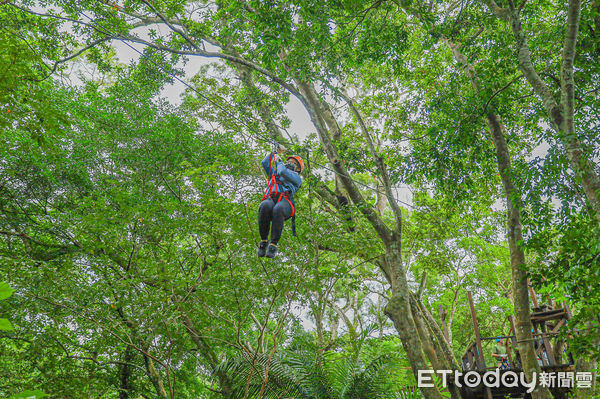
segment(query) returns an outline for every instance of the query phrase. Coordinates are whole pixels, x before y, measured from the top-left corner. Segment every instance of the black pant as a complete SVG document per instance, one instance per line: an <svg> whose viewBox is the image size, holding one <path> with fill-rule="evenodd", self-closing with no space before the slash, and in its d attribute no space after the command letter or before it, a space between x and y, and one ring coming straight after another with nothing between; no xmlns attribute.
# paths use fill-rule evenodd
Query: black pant
<svg viewBox="0 0 600 399"><path fill-rule="evenodd" d="M292 213L292 207L285 198L281 198L282 201L276 202L270 197L261 202L258 214L259 228L259 232L262 240L268 240L269 230L271 230L271 242L277 244L281 236L284 224L284 221L291 217ZM278 194L275 198L276 199L280 198Z"/></svg>

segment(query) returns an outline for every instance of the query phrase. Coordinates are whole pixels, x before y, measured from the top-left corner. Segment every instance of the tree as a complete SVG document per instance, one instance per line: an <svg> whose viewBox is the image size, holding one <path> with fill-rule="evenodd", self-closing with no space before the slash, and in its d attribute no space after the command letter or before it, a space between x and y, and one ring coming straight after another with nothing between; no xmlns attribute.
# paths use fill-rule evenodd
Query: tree
<svg viewBox="0 0 600 399"><path fill-rule="evenodd" d="M2 5L15 30L26 21L38 23L50 40L13 66L10 55L2 60L18 76L61 72L70 61L83 56L111 79L87 80L80 89L49 79L35 86L48 116L29 126L23 113L7 121L2 158L2 203L3 264L24 270L21 276L4 275L28 304L17 314L18 332L7 337L27 353L42 352L45 369L57 370L60 357L70 360L64 372L80 381L55 384L53 394L68 395L85 385L88 392L114 391L124 398L138 393L160 397L235 396L242 385L264 392L290 336L300 331L293 310L296 301L310 309L316 325L316 362L334 345L356 355L362 322L373 317L384 336L383 311L394 324L412 369L458 369L455 354L469 334L444 334L431 310L444 303L453 315L460 314L463 286L478 291L487 319L482 328L495 330L507 309L505 267L510 258L513 302L519 325L518 335L527 373L538 370L530 338L527 277L538 272L524 249L572 248L576 239L558 226L561 215L584 232L589 218L579 209L571 213L567 208L587 202L568 197L580 187L570 180L550 183L559 166L538 172L530 158L536 144L556 140L539 122L545 115L521 80L521 72L510 50L511 35L502 35L503 24L476 4L321 2L276 3L225 1L201 3L183 1L151 2L142 0L118 4L102 2L48 3L35 9L30 2ZM306 157L309 168L299 203L301 239L287 243L283 268L254 258L253 210L262 183L256 157L274 139ZM158 97L161 87L182 75L176 64L196 56L210 60L186 86L182 107L173 107ZM571 158L571 167L593 185L593 164L575 160L590 144L577 137L565 151L551 151L547 159ZM306 110L315 132L302 140L287 133L290 122L285 109L293 98ZM580 76L586 87L581 132L593 140L593 67ZM111 41L121 41L140 54L139 62L127 68L115 64ZM576 55L565 51L563 113L574 115L569 77ZM244 385L221 365L241 355L249 362ZM503 224L493 209L506 198L508 246L500 240ZM408 184L414 189L414 205L401 202L397 189ZM558 271L576 263L587 265L595 259L560 257ZM23 55L32 48L8 33L4 38ZM594 53L593 30L583 30L586 55ZM538 245L550 231L561 244ZM425 398L442 397L438 388L423 388ZM555 214L547 204L558 196L564 203ZM39 329L39 317L50 319L48 331ZM8 96L13 109L25 103ZM21 358L12 364L17 368L31 363ZM48 381L49 376L32 374L34 381ZM544 26L547 6L536 20ZM360 360L368 365L377 356ZM498 279L488 276L499 268Z"/></svg>
<svg viewBox="0 0 600 399"><path fill-rule="evenodd" d="M516 44L519 67L535 92L543 102L549 123L558 135L565 148L565 152L572 168L582 185L589 204L596 218L600 223L600 180L595 165L588 158L589 151L586 144L582 142L576 129L575 118L575 93L574 64L582 5L581 1L570 1L568 5L560 70L560 101L556 100L554 94L547 84L542 80L531 59L531 52L521 20L521 14L525 6L525 1L518 5L510 1L507 8L500 7L494 1L484 2L493 14L499 18L510 23Z"/></svg>

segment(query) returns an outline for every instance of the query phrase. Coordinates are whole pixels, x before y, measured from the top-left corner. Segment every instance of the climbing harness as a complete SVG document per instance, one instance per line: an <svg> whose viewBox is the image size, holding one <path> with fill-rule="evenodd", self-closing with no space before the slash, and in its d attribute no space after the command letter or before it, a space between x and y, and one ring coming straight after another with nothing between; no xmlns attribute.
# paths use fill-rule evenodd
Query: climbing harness
<svg viewBox="0 0 600 399"><path fill-rule="evenodd" d="M280 191L279 186L283 183L278 178L277 173L272 168L273 155L279 147L277 142L273 141L272 146L273 151L271 153L269 159L269 163L268 182L267 187L261 201L263 201L270 197L277 205L284 198L290 205L292 210L291 219L291 223L292 233L294 237L296 236L295 215L295 208L293 196L289 190L284 191Z"/></svg>

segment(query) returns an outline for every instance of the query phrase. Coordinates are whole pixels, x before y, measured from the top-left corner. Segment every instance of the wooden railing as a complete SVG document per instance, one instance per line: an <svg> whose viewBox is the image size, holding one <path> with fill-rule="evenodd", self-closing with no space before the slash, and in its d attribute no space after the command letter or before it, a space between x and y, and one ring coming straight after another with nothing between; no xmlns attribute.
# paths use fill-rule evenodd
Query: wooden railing
<svg viewBox="0 0 600 399"><path fill-rule="evenodd" d="M536 353L540 367L549 369L566 367L573 364L572 356L568 352L568 347L566 343L556 340L560 331L568 322L571 316L570 309L566 306L555 308L555 303L551 305L543 304L535 307L531 316L533 328L532 336ZM492 368L487 366L484 357L482 343L486 341L501 339L507 340L506 347L509 369L521 370L520 358L517 348L517 341L515 333L515 324L512 316L508 317L511 328L510 335L506 335L491 337L481 337L471 292L468 292L468 296L475 335L475 341L467 347L461 360L462 367L465 372L474 370L483 371L497 368L495 363ZM563 353L567 354L566 363L563 359ZM553 338L555 342L554 347L552 343ZM557 343L561 347L555 348Z"/></svg>

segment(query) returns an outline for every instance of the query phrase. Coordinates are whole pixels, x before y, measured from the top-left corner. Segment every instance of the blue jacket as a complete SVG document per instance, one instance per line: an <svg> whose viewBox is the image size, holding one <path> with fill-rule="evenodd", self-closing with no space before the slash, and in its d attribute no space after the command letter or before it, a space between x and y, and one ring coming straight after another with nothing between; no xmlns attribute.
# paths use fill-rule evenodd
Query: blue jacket
<svg viewBox="0 0 600 399"><path fill-rule="evenodd" d="M285 167L285 164L281 160L276 163L275 168L271 168L271 173L275 173L280 184L277 185L278 192L290 191L292 197L297 190L302 186L302 179L298 173ZM269 173L271 157L272 155L274 158L274 153L268 153L261 163L261 164L270 183L271 176ZM270 190L273 192L276 190L272 189Z"/></svg>

